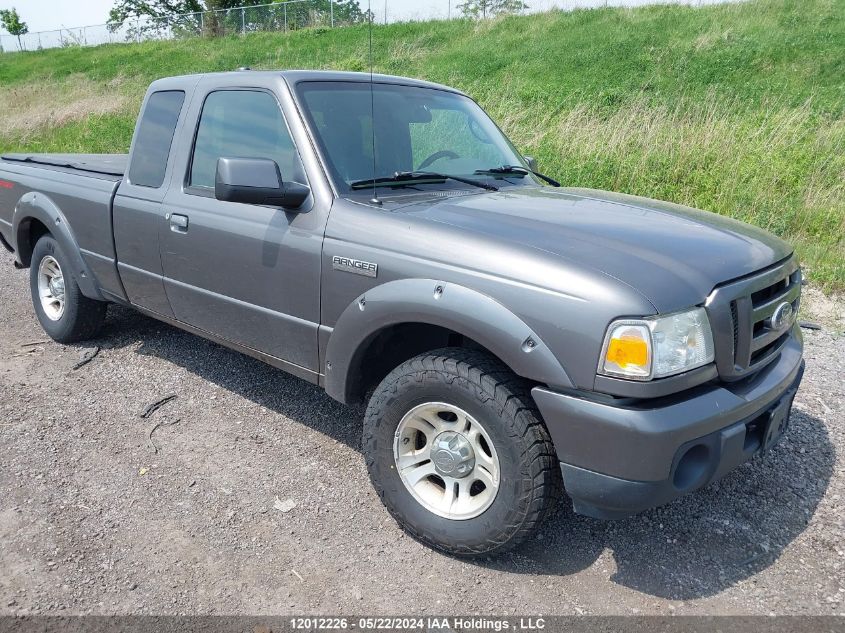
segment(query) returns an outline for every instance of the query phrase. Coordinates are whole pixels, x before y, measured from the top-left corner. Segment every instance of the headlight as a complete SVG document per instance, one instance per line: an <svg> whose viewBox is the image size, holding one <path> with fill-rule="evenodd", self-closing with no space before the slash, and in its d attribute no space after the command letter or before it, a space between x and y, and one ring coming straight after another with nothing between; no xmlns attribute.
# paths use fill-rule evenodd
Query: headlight
<svg viewBox="0 0 845 633"><path fill-rule="evenodd" d="M652 380L687 371L714 362L714 347L712 333L707 315L703 307L690 310L659 317L617 320L611 323L606 334L598 373L638 380Z"/></svg>

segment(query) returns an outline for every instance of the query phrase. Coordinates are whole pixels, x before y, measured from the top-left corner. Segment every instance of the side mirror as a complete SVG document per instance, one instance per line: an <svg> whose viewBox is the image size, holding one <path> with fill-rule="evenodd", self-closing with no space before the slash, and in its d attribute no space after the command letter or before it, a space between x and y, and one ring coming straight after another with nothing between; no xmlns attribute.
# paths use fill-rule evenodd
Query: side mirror
<svg viewBox="0 0 845 633"><path fill-rule="evenodd" d="M523 157L528 165L529 169L532 171L537 171L537 164L536 160L533 156L525 155Z"/></svg>
<svg viewBox="0 0 845 633"><path fill-rule="evenodd" d="M272 206L280 206L290 210L295 210L301 207L310 194L310 190L307 186L293 182L284 183L277 162L270 159L256 158L232 158L220 157L217 162L215 185L215 199L223 201Z"/></svg>

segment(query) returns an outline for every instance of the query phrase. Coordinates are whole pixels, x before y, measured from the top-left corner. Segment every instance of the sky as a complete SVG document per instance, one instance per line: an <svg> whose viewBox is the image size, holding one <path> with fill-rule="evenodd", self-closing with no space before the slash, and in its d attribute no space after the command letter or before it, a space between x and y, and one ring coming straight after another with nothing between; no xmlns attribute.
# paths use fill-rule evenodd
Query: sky
<svg viewBox="0 0 845 633"><path fill-rule="evenodd" d="M30 32L103 24L106 22L109 10L114 5L114 0L84 0L77 2L66 0L0 0L0 8L16 7L22 19L29 27ZM383 21L386 7L388 21L447 17L450 7L454 15L454 7L462 0L359 0L361 7L365 8L370 1L377 21ZM532 9L541 10L556 7L568 8L593 6L604 4L604 0L526 0ZM631 5L660 2L665 0L609 0L612 5ZM686 0L695 5L700 0ZM701 0L709 4L715 0Z"/></svg>

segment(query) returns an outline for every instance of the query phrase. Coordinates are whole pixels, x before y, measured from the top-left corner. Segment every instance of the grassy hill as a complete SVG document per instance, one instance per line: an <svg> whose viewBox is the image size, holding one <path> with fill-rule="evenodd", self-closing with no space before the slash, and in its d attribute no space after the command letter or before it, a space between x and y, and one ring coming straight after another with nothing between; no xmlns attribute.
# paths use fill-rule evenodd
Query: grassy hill
<svg viewBox="0 0 845 633"><path fill-rule="evenodd" d="M556 12L475 23L467 21L414 23L377 26L373 32L375 71L420 77L457 86L474 96L498 121L521 149L538 157L542 170L570 185L609 189L669 200L729 215L766 227L796 244L810 277L828 289L845 290L845 0L754 0L745 3L696 8L672 6ZM127 151L140 99L149 81L166 75L234 69L245 64L254 68L327 68L364 71L367 67L367 32L365 26L332 30L318 29L291 33L61 49L0 55L0 150L104 152Z"/></svg>

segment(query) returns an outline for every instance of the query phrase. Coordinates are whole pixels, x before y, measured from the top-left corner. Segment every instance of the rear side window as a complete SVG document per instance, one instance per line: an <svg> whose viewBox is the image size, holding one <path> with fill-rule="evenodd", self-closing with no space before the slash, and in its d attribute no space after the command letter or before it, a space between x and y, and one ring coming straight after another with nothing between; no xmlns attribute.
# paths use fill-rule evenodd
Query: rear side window
<svg viewBox="0 0 845 633"><path fill-rule="evenodd" d="M134 185L157 188L163 184L168 158L178 119L186 94L181 91L162 91L153 93L148 100L139 126L129 172L129 180Z"/></svg>
<svg viewBox="0 0 845 633"><path fill-rule="evenodd" d="M205 101L198 126L188 182L191 187L214 188L217 162L219 157L265 158L274 160L278 164L283 180L305 183L304 169L278 103L272 95L266 92L250 90L224 90L210 93Z"/></svg>

